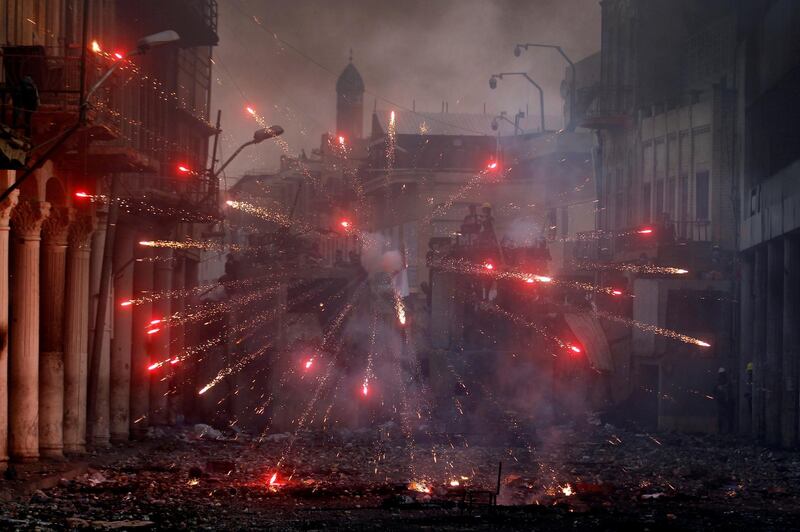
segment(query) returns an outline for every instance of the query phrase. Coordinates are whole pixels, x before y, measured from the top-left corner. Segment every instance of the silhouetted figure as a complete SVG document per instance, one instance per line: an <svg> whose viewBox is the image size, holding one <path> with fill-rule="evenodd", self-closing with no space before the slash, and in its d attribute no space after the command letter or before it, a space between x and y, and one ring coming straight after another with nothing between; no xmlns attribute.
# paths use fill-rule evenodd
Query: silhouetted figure
<svg viewBox="0 0 800 532"><path fill-rule="evenodd" d="M720 434L731 433L733 425L733 399L731 385L727 372L724 367L720 367L718 373L717 384L715 388L715 397L718 408L718 430Z"/></svg>
<svg viewBox="0 0 800 532"><path fill-rule="evenodd" d="M25 76L21 81L12 94L13 107L12 118L12 127L17 127L18 117L22 112L24 130L27 136L31 135L32 128L31 125L32 115L38 108L40 100L37 86L30 76Z"/></svg>
<svg viewBox="0 0 800 532"><path fill-rule="evenodd" d="M468 207L468 213L463 219L460 230L461 234L465 236L465 241L466 245L473 245L481 228L476 205L470 204Z"/></svg>

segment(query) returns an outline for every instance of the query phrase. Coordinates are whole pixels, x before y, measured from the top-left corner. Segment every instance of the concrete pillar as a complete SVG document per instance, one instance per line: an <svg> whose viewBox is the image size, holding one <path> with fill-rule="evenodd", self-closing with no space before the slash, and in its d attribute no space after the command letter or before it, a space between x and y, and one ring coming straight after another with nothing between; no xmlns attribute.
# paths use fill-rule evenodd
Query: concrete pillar
<svg viewBox="0 0 800 532"><path fill-rule="evenodd" d="M798 445L798 394L800 375L800 366L798 359L800 351L800 241L794 237L784 237L783 299L782 348L782 358L781 373L783 385L781 399L781 423L782 445L789 448Z"/></svg>
<svg viewBox="0 0 800 532"><path fill-rule="evenodd" d="M183 396L183 413L187 421L192 423L201 421L199 410L192 398L198 388L197 383L199 379L199 368L200 364L196 357L187 361L181 369L183 380L182 392ZM185 281L184 287L187 291L199 286L199 262L192 258L186 258L184 263ZM184 347L197 345L202 335L202 325L193 323L184 326ZM197 299L195 295L189 295L184 300L184 305L193 306L197 304Z"/></svg>
<svg viewBox="0 0 800 532"><path fill-rule="evenodd" d="M42 258L41 279L42 295L40 304L41 324L40 342L41 346L39 365L39 448L42 457L63 458L64 375L64 346L66 259L69 226L73 216L71 209L64 207L53 207L42 228Z"/></svg>
<svg viewBox="0 0 800 532"><path fill-rule="evenodd" d="M113 306L113 287L109 292L110 300L104 321L104 328L100 353L100 359L97 394L97 409L98 415L92 419L88 419L87 426L88 443L96 447L109 447L110 433L110 426L109 422L110 412L109 398L110 368L111 313ZM98 216L98 225L92 237L92 244L90 260L90 280L91 308L89 328L89 353L93 352L93 341L100 290L100 281L107 226L106 214L101 212Z"/></svg>
<svg viewBox="0 0 800 532"><path fill-rule="evenodd" d="M168 402L167 395L169 391L168 373L171 368L160 368L150 374L150 425L165 425L168 421ZM159 249L158 254L159 259L154 264L154 290L156 294L170 291L172 286L173 251L169 249ZM170 356L170 329L162 326L160 331L151 335L151 356L156 361L167 360ZM170 315L171 303L170 298L162 298L153 302L153 318L162 319Z"/></svg>
<svg viewBox="0 0 800 532"><path fill-rule="evenodd" d="M783 243L781 237L769 241L767 245L767 296L765 370L765 430L767 445L779 445L781 441L781 429L780 425L781 413L781 391L782 387L781 376L783 305Z"/></svg>
<svg viewBox="0 0 800 532"><path fill-rule="evenodd" d="M185 364L180 364L169 368L168 422L172 425L181 422L183 418L182 403L183 382L185 377ZM178 356L183 353L185 345L185 329L183 325L170 326L170 356ZM172 272L172 290L178 292L184 290L185 274L184 267L185 257L175 254ZM175 297L171 299L171 315L182 315L184 308L185 297Z"/></svg>
<svg viewBox="0 0 800 532"><path fill-rule="evenodd" d="M131 435L136 438L141 438L145 436L150 423L149 416L150 373L147 368L151 363L149 349L150 337L146 332L148 325L153 318L152 306L149 301L135 305L132 309L132 340L131 363L130 414L130 425ZM153 253L151 248L135 244L134 252L136 259L134 266L133 295L135 299L140 300L153 292L153 274L154 270L152 259Z"/></svg>
<svg viewBox="0 0 800 532"><path fill-rule="evenodd" d="M747 372L747 365L753 361L753 289L754 263L752 254L743 254L741 261L741 278L739 300L740 317L739 354L739 433L747 437L752 434L752 413L753 409L752 398L753 390Z"/></svg>
<svg viewBox="0 0 800 532"><path fill-rule="evenodd" d="M38 395L39 377L39 345L40 247L41 228L50 211L50 203L28 200L21 200L12 212L13 241L12 298L10 335L9 384L9 445L12 458L21 461L36 460L39 456L38 419L39 399Z"/></svg>
<svg viewBox="0 0 800 532"><path fill-rule="evenodd" d="M0 472L7 470L8 454L8 328L9 278L9 223L12 210L17 203L18 191L14 191L0 206Z"/></svg>
<svg viewBox="0 0 800 532"><path fill-rule="evenodd" d="M91 215L81 215L70 225L69 238L65 307L64 403L63 428L64 451L68 453L82 453L86 451L86 434L89 323L89 290L90 244L93 227L93 219Z"/></svg>
<svg viewBox="0 0 800 532"><path fill-rule="evenodd" d="M752 426L753 434L760 442L765 436L765 359L766 337L767 291L767 251L766 246L761 246L755 250L754 279L753 346L754 379L753 386L753 415Z"/></svg>
<svg viewBox="0 0 800 532"><path fill-rule="evenodd" d="M132 308L122 307L121 302L129 300L133 297L134 253L135 234L132 228L119 223L116 229L113 262L114 299L112 312L114 317L113 329L114 333L111 345L110 370L110 437L113 442L123 442L128 440L130 427L130 386L132 342Z"/></svg>

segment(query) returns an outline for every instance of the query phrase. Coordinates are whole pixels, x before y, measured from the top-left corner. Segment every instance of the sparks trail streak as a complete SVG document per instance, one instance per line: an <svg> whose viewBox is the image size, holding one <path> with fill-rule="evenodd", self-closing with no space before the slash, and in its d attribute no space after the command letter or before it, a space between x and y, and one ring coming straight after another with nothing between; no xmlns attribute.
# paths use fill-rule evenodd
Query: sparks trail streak
<svg viewBox="0 0 800 532"><path fill-rule="evenodd" d="M545 327L529 321L523 317L516 314L511 313L497 305L488 303L482 303L481 308L497 313L518 324L532 329L542 336L553 342L563 349L577 354L581 352L580 348L562 340L562 339L552 333Z"/></svg>
<svg viewBox="0 0 800 532"><path fill-rule="evenodd" d="M485 181L488 174L495 171L502 173L494 179L500 179L506 176L509 169L496 170L493 168L487 168L472 177L459 189L453 194L443 203L434 208L432 212L423 219L423 224L429 224L433 218L445 215L455 202L461 199L471 190Z"/></svg>
<svg viewBox="0 0 800 532"><path fill-rule="evenodd" d="M677 332L650 324L645 323L629 318L612 314L602 311L596 310L594 312L597 316L643 330L649 332L686 343L696 345L702 347L710 347L709 343Z"/></svg>
<svg viewBox="0 0 800 532"><path fill-rule="evenodd" d="M143 294L139 297L121 302L120 306L126 307L131 306L135 306L163 299L174 299L200 295L219 287L228 288L243 288L252 286L264 282L273 280L275 276L270 275L253 278L210 283L199 285L194 287L176 290L168 290Z"/></svg>
<svg viewBox="0 0 800 532"><path fill-rule="evenodd" d="M666 267L646 265L641 265L625 263L614 264L606 263L595 263L583 261L579 262L575 261L574 265L580 269L598 271L619 271L646 274L681 275L689 273L686 269L671 267Z"/></svg>
<svg viewBox="0 0 800 532"><path fill-rule="evenodd" d="M241 201L227 200L226 204L230 207L265 220L276 224L282 227L291 228L303 233L310 232L314 230L313 226L292 219L288 216L253 204Z"/></svg>
<svg viewBox="0 0 800 532"><path fill-rule="evenodd" d="M218 252L233 251L241 251L241 246L234 244L225 244L209 241L201 241L188 238L183 241L161 240L140 241L139 244L146 247L174 249L198 249L206 251L214 251Z"/></svg>
<svg viewBox="0 0 800 532"><path fill-rule="evenodd" d="M538 283L549 284L591 292L619 296L623 294L620 290L612 287L603 287L580 281L558 279L533 273L510 270L506 271L498 271L497 267L490 263L478 264L470 262L464 259L443 259L432 264L432 266L443 270L470 275L479 275L490 276L496 279L512 279L524 281L529 284Z"/></svg>

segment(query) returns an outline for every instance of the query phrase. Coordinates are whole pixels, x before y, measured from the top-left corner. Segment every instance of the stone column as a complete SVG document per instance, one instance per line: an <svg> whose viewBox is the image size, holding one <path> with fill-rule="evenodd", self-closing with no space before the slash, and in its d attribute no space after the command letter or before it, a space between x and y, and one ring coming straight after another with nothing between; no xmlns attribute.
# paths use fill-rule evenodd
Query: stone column
<svg viewBox="0 0 800 532"><path fill-rule="evenodd" d="M110 372L110 437L113 442L123 442L128 440L130 423L129 415L130 397L132 311L131 307L122 307L121 302L130 300L133 296L134 256L134 230L119 223L116 230L113 263L113 277L115 298L112 312L114 317L114 331L111 349Z"/></svg>
<svg viewBox="0 0 800 532"><path fill-rule="evenodd" d="M96 447L108 447L110 438L109 418L110 414L109 397L110 363L111 313L113 306L113 287L109 292L110 303L107 307L101 344L97 394L97 409L98 415L93 419L88 419L87 425L88 443ZM98 226L92 237L92 246L90 260L90 289L92 310L90 314L89 333L89 353L93 353L93 346L94 330L99 299L102 261L105 245L105 236L107 229L106 213L99 213L98 218Z"/></svg>
<svg viewBox="0 0 800 532"><path fill-rule="evenodd" d="M192 399L196 392L200 374L199 363L196 356L186 362L181 370L183 375L183 385L184 414L189 423L201 422L200 411ZM188 290L199 286L199 262L193 258L187 258L184 265L185 275L185 287ZM202 325L193 323L184 326L184 346L193 346L198 344L203 336ZM195 294L185 298L185 305L194 306L198 300Z"/></svg>
<svg viewBox="0 0 800 532"><path fill-rule="evenodd" d="M86 449L86 434L89 320L89 292L90 242L93 229L93 220L91 215L82 215L77 217L70 227L67 260L66 303L64 373L64 406L63 425L64 451L68 453L83 453Z"/></svg>
<svg viewBox="0 0 800 532"><path fill-rule="evenodd" d="M149 424L150 371L146 368L151 364L150 355L148 351L150 336L146 334L148 325L153 318L152 306L149 301L135 305L132 310L132 339L130 405L130 428L132 436L139 439L146 435ZM135 299L140 300L153 292L153 254L150 248L135 244L135 251L136 261L134 265L133 293Z"/></svg>
<svg viewBox="0 0 800 532"><path fill-rule="evenodd" d="M168 402L167 395L169 391L168 374L170 368L162 367L150 374L150 425L165 425L168 420ZM159 259L154 264L154 292L158 294L170 291L172 285L173 251L169 249L159 249L158 254ZM149 335L151 339L151 357L156 361L163 361L170 357L170 329L162 326L159 332ZM153 319L162 319L170 315L171 303L170 298L161 298L153 302Z"/></svg>
<svg viewBox="0 0 800 532"><path fill-rule="evenodd" d="M738 366L739 378L739 433L748 437L752 431L752 412L753 408L752 383L748 383L747 365L753 361L753 287L754 265L752 253L742 255L741 266L741 278L739 299L740 321L739 352L740 357Z"/></svg>
<svg viewBox="0 0 800 532"><path fill-rule="evenodd" d="M767 253L766 246L760 246L755 250L754 281L753 344L754 381L753 386L753 416L752 425L753 435L760 441L764 439L765 433L765 365L767 294Z"/></svg>
<svg viewBox="0 0 800 532"><path fill-rule="evenodd" d="M168 421L171 426L181 421L183 416L182 407L182 400L183 384L185 377L185 364L169 368L170 374L168 404ZM185 345L183 324L170 327L170 355L176 357L182 354ZM176 253L172 271L172 290L177 292L184 290L184 257ZM173 297L171 301L171 315L182 314L184 309L184 297Z"/></svg>
<svg viewBox="0 0 800 532"><path fill-rule="evenodd" d="M50 203L22 199L12 212L13 239L12 298L10 333L9 388L9 445L12 458L21 461L36 460L39 455L38 415L39 403L38 391L39 381L39 351L40 241L42 224L49 214Z"/></svg>
<svg viewBox="0 0 800 532"><path fill-rule="evenodd" d="M17 203L18 191L14 191L0 206L0 472L7 470L8 454L8 328L9 278L9 225L11 212Z"/></svg>
<svg viewBox="0 0 800 532"><path fill-rule="evenodd" d="M786 236L784 241L783 294L782 353L782 362L781 373L783 386L781 400L781 422L782 446L789 448L797 446L798 442L798 392L800 376L800 365L797 360L800 355L800 291L800 241L795 237Z"/></svg>
<svg viewBox="0 0 800 532"><path fill-rule="evenodd" d="M765 373L765 432L767 445L779 445L781 440L780 431L781 393L782 385L780 372L781 368L783 309L783 243L781 237L769 241L767 245L767 303L766 326Z"/></svg>
<svg viewBox="0 0 800 532"><path fill-rule="evenodd" d="M41 316L41 348L39 364L39 448L42 457L63 458L64 375L64 346L66 258L69 225L73 216L71 209L64 207L54 207L42 228L43 247L42 252L41 284L42 292L40 312Z"/></svg>

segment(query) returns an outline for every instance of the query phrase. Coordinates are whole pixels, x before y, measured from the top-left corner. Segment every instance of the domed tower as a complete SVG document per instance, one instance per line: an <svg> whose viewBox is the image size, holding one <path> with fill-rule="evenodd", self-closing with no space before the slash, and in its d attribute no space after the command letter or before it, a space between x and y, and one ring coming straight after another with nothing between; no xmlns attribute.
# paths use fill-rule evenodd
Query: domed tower
<svg viewBox="0 0 800 532"><path fill-rule="evenodd" d="M337 98L337 110L336 129L337 135L344 136L347 140L363 138L363 105L364 83L360 74L353 64L351 51L349 62L338 79L336 84Z"/></svg>

